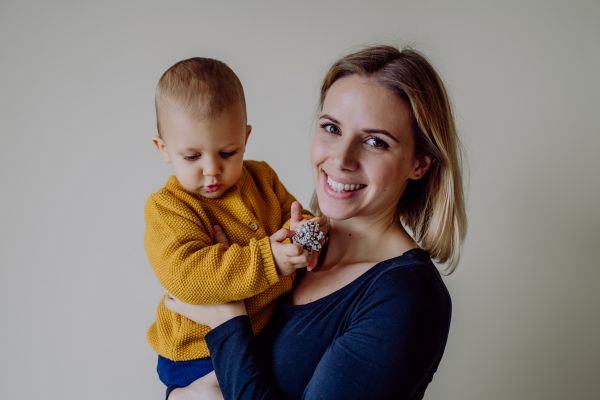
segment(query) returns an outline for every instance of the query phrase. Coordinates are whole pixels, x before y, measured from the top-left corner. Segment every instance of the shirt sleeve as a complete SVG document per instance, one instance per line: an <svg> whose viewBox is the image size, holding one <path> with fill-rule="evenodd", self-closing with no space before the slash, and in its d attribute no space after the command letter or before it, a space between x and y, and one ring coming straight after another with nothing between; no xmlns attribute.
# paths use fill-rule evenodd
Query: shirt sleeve
<svg viewBox="0 0 600 400"><path fill-rule="evenodd" d="M398 273L385 273L359 303L352 319L341 335L334 340L323 355L304 392L303 399L309 400L326 399L330 400L375 399L420 399L432 376L443 352L449 328L450 308L448 293L438 287L432 288L431 279L398 279ZM225 399L282 399L281 394L260 359L249 323L245 318L238 317L218 327L206 336L207 342L221 387Z"/></svg>
<svg viewBox="0 0 600 400"><path fill-rule="evenodd" d="M248 316L240 316L229 320L209 332L205 338L224 399L249 400L282 400L283 396L262 362L260 354Z"/></svg>
<svg viewBox="0 0 600 400"><path fill-rule="evenodd" d="M262 292L279 280L271 251L269 238L256 239L252 238L248 246L232 245L227 249L221 244L213 245L212 236L207 233L203 225L194 212L173 198L156 194L151 196L146 205L145 212L146 222L145 245L149 260L160 283L170 294L184 302L192 304L215 304L248 298Z"/></svg>

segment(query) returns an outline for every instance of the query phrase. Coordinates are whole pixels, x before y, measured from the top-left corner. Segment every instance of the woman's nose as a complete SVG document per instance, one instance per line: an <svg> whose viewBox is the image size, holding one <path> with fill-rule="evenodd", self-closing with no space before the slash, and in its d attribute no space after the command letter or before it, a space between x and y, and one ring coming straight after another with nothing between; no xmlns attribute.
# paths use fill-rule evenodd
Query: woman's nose
<svg viewBox="0 0 600 400"><path fill-rule="evenodd" d="M335 153L334 158L335 162L335 166L341 170L355 170L358 164L356 144L348 140L338 144L335 149Z"/></svg>

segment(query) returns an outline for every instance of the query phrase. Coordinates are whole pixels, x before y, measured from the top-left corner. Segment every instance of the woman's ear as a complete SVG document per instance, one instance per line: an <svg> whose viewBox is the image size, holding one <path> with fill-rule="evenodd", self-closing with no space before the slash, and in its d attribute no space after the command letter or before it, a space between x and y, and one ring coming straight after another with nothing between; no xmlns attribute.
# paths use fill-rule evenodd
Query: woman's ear
<svg viewBox="0 0 600 400"><path fill-rule="evenodd" d="M428 155L422 155L416 157L417 164L410 177L410 179L417 180L424 176L435 160L435 159Z"/></svg>
<svg viewBox="0 0 600 400"><path fill-rule="evenodd" d="M152 139L153 142L157 148L163 159L166 163L171 163L170 157L167 150L166 145L163 139L159 136L155 135Z"/></svg>

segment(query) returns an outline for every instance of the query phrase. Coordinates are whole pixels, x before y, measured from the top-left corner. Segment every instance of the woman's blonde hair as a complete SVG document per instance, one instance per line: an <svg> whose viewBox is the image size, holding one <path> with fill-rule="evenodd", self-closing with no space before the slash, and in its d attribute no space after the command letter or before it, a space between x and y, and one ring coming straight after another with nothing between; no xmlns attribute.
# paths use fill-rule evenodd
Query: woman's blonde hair
<svg viewBox="0 0 600 400"><path fill-rule="evenodd" d="M408 104L412 110L415 148L416 155L427 155L435 159L429 170L420 180L410 180L398 204L397 212L403 225L412 231L414 240L437 262L447 264L445 274L451 274L458 264L460 257L460 247L466 233L467 226L461 169L461 150L447 93L439 76L424 56L411 49L400 50L391 46L372 46L343 57L332 66L324 79L320 96L320 110L330 88L336 80L354 74L375 79L381 84ZM310 206L316 214L322 216L315 192Z"/></svg>

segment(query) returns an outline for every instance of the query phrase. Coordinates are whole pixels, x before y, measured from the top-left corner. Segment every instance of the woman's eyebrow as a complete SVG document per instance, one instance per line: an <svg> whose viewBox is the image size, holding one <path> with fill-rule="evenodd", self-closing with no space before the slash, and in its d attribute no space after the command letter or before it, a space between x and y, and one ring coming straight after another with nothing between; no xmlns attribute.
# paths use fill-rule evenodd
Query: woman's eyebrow
<svg viewBox="0 0 600 400"><path fill-rule="evenodd" d="M399 143L399 140L395 138L392 134L385 130L381 129L365 129L364 132L367 133L377 133L382 134L389 137L396 142Z"/></svg>
<svg viewBox="0 0 600 400"><path fill-rule="evenodd" d="M328 119L337 124L339 124L341 123L334 118L327 114L324 114L320 116L319 119L324 119L322 118Z"/></svg>

